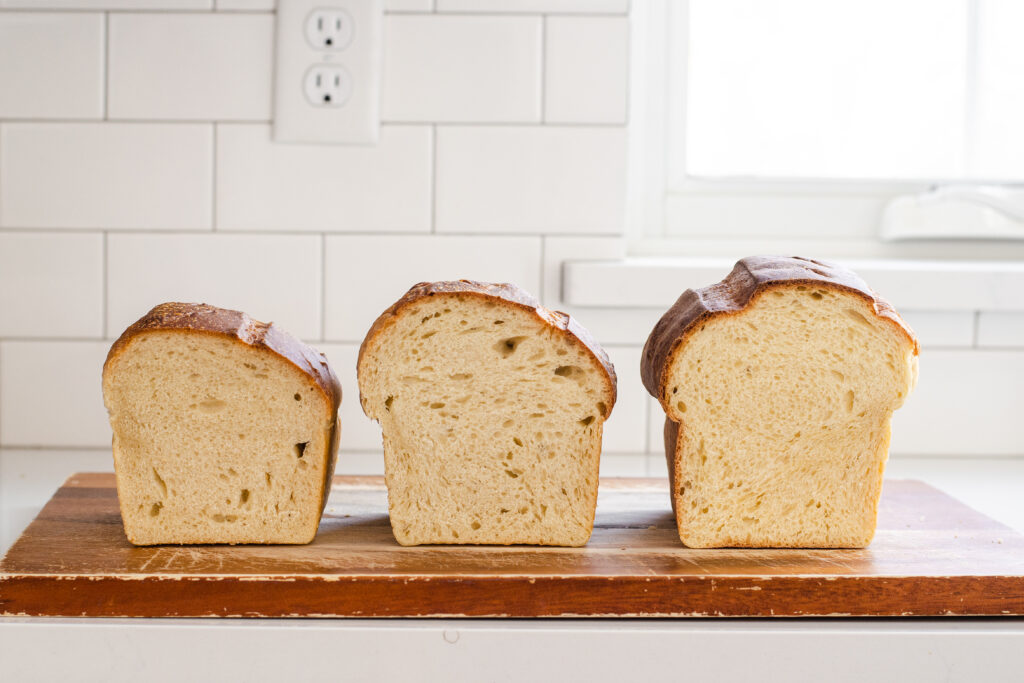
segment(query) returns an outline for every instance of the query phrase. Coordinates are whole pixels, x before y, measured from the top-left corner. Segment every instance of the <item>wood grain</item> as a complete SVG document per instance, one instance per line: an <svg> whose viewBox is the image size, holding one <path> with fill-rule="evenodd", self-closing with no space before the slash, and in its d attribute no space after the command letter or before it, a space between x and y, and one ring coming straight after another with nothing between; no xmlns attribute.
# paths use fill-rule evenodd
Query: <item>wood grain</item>
<svg viewBox="0 0 1024 683"><path fill-rule="evenodd" d="M681 547L675 530L665 480L602 479L596 527L591 542L584 548L453 546L400 547L391 535L382 480L374 477L336 477L317 539L309 546L131 546L124 537L112 474L76 474L65 483L0 563L0 612L6 615L315 617L418 616L528 617L1024 615L1024 537L918 481L886 481L876 539L863 550L697 550Z"/></svg>

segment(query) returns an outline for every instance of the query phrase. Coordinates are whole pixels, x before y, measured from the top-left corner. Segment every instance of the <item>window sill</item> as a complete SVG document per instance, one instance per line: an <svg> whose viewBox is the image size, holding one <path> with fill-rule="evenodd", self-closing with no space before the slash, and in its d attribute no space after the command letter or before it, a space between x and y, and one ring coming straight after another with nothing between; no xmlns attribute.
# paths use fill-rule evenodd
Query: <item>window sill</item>
<svg viewBox="0 0 1024 683"><path fill-rule="evenodd" d="M843 263L854 270L898 308L922 311L1024 311L1024 261L879 259L843 259ZM632 257L619 260L566 261L563 265L563 302L577 307L668 308L685 289L700 287L720 280L733 267L734 259L679 257L673 258Z"/></svg>

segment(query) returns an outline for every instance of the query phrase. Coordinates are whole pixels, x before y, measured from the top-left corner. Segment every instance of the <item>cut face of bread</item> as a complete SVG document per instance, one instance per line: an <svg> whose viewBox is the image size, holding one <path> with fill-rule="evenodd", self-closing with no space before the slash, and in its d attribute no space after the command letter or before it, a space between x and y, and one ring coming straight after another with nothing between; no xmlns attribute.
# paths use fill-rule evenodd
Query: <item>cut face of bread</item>
<svg viewBox="0 0 1024 683"><path fill-rule="evenodd" d="M645 380L666 409L666 450L673 482L673 499L681 540L689 547L753 546L768 547L864 547L873 537L893 411L901 406L915 384L917 373L917 341L889 307L862 284L851 288L853 274L831 265L787 259L766 260L746 259L724 283L684 296L656 329L645 351ZM658 357L664 359L659 373L653 366Z"/></svg>
<svg viewBox="0 0 1024 683"><path fill-rule="evenodd" d="M314 538L325 498L326 486L333 473L338 430L336 416L340 392L322 356L276 329L233 311L175 303L155 309L116 341L104 369L104 395L113 431L113 450L121 510L128 539L136 545L171 543L308 543ZM197 312L191 318L182 312L190 310Z"/></svg>
<svg viewBox="0 0 1024 683"><path fill-rule="evenodd" d="M391 523L396 539L403 545L442 543L583 545L591 534L596 500L602 429L615 401L614 376L607 358L566 315L546 310L522 291L507 285L456 282L418 285L380 318L368 334L360 354L358 372L363 410L382 425Z"/></svg>

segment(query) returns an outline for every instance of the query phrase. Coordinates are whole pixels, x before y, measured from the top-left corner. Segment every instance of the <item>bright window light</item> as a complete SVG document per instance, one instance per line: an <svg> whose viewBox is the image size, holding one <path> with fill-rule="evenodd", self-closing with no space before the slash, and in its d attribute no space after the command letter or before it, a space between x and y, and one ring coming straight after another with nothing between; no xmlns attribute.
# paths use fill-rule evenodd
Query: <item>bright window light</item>
<svg viewBox="0 0 1024 683"><path fill-rule="evenodd" d="M685 163L687 175L700 177L983 180L1023 180L1024 171L1024 2L1011 0L689 0Z"/></svg>

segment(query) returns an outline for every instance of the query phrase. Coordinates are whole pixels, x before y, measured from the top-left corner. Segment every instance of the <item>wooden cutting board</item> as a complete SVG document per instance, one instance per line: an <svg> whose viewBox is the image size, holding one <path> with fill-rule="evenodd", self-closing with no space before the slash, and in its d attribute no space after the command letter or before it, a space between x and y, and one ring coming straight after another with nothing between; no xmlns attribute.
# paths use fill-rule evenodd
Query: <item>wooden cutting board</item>
<svg viewBox="0 0 1024 683"><path fill-rule="evenodd" d="M192 546L132 547L123 534L112 474L85 473L73 476L58 491L0 563L0 612L6 615L195 617L200 616L279 617L457 616L488 617L527 617L1024 615L1024 537L918 481L886 481L877 536L868 550L693 550L680 545L670 508L665 479L602 479L595 531L586 548L447 546L400 547L391 535L382 480L376 477L337 477L316 541L308 546Z"/></svg>

